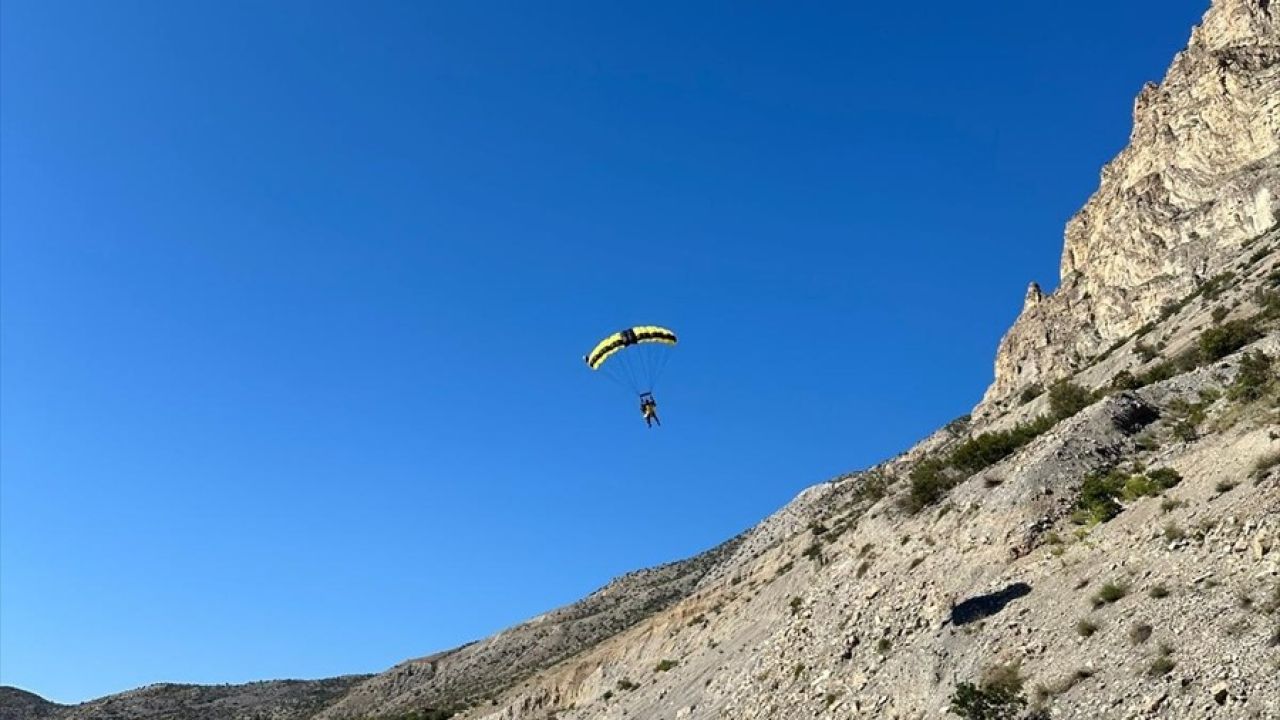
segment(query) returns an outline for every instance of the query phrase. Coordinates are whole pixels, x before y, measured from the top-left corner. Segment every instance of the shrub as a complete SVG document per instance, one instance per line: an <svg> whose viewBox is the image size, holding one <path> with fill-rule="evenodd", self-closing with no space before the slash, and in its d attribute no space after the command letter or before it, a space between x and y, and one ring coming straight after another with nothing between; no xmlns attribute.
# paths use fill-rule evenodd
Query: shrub
<svg viewBox="0 0 1280 720"><path fill-rule="evenodd" d="M1233 272L1224 272L1212 278L1199 288L1198 293L1208 300L1216 300L1221 294L1230 284L1235 277Z"/></svg>
<svg viewBox="0 0 1280 720"><path fill-rule="evenodd" d="M1020 403L1025 405L1043 394L1044 390L1043 386L1040 383L1036 383L1029 386L1022 391L1019 397Z"/></svg>
<svg viewBox="0 0 1280 720"><path fill-rule="evenodd" d="M890 482L889 478L882 472L878 470L874 470L865 474L861 484L855 491L855 498L873 503L878 501L887 495Z"/></svg>
<svg viewBox="0 0 1280 720"><path fill-rule="evenodd" d="M1171 542L1180 540L1186 537L1186 533L1176 523L1170 522L1165 525L1163 533L1165 539Z"/></svg>
<svg viewBox="0 0 1280 720"><path fill-rule="evenodd" d="M617 686L619 690L626 691L630 691L638 688L640 685L624 678L624 679L618 681Z"/></svg>
<svg viewBox="0 0 1280 720"><path fill-rule="evenodd" d="M906 507L910 512L914 513L938 501L956 483L947 475L945 463L935 458L927 458L917 463L909 475L910 489L906 499Z"/></svg>
<svg viewBox="0 0 1280 720"><path fill-rule="evenodd" d="M1128 594L1128 586L1121 582L1108 582L1094 595L1092 600L1094 607L1098 607L1116 602L1124 597Z"/></svg>
<svg viewBox="0 0 1280 720"><path fill-rule="evenodd" d="M823 564L824 559L822 551L822 547L820 543L815 541L802 552L802 556L803 556L819 565Z"/></svg>
<svg viewBox="0 0 1280 720"><path fill-rule="evenodd" d="M950 711L967 720L1014 720L1021 717L1027 702L1022 693L1023 681L1017 666L999 666L988 671L979 685L959 682L951 699Z"/></svg>
<svg viewBox="0 0 1280 720"><path fill-rule="evenodd" d="M1170 593L1166 586L1162 584L1158 584L1149 589L1148 593L1151 598L1160 599L1167 597Z"/></svg>
<svg viewBox="0 0 1280 720"><path fill-rule="evenodd" d="M1215 361L1262 337L1262 333L1256 326L1256 322L1252 319L1246 320L1234 320L1209 329L1202 333L1199 338L1198 344L1201 355L1204 361L1211 362Z"/></svg>
<svg viewBox="0 0 1280 720"><path fill-rule="evenodd" d="M1225 493L1230 491L1236 487L1236 483L1229 481L1220 481L1214 486L1217 493Z"/></svg>
<svg viewBox="0 0 1280 720"><path fill-rule="evenodd" d="M1131 644L1136 645L1142 644L1152 636L1153 628L1150 624L1143 623L1132 626L1128 634Z"/></svg>
<svg viewBox="0 0 1280 720"><path fill-rule="evenodd" d="M1280 450L1263 455L1255 461L1252 474L1255 478L1263 476L1272 468L1280 464Z"/></svg>
<svg viewBox="0 0 1280 720"><path fill-rule="evenodd" d="M891 641L886 638L882 638L877 641L876 649L879 654L886 654L891 649L892 645Z"/></svg>
<svg viewBox="0 0 1280 720"><path fill-rule="evenodd" d="M1077 503L1077 511L1071 518L1078 524L1088 524L1104 522L1118 515L1122 508L1115 498L1121 494L1127 477L1116 470L1107 472L1095 472L1086 477L1082 484L1080 497Z"/></svg>
<svg viewBox="0 0 1280 720"><path fill-rule="evenodd" d="M1125 499L1130 501L1149 496L1155 496L1159 494L1162 488L1148 476L1141 474L1131 476L1126 480L1123 488L1122 495Z"/></svg>
<svg viewBox="0 0 1280 720"><path fill-rule="evenodd" d="M1162 499L1160 507L1162 512L1167 513L1186 504L1184 501L1177 499L1165 497L1167 498Z"/></svg>
<svg viewBox="0 0 1280 720"><path fill-rule="evenodd" d="M1076 626L1077 633L1083 637L1090 637L1098 631L1099 625L1095 622L1087 618L1079 620Z"/></svg>
<svg viewBox="0 0 1280 720"><path fill-rule="evenodd" d="M1000 461L1048 430L1053 424L1053 419L1047 416L1042 416L1032 421L1022 423L1007 431L999 431L983 433L960 444L951 453L946 460L947 464L967 474L973 474Z"/></svg>
<svg viewBox="0 0 1280 720"><path fill-rule="evenodd" d="M1140 381L1143 386L1149 385L1167 380L1171 378L1177 374L1177 368L1175 363L1169 360L1165 360L1152 367L1140 376Z"/></svg>
<svg viewBox="0 0 1280 720"><path fill-rule="evenodd" d="M668 659L664 659L655 666L655 672L666 672L672 669L678 665L677 661Z"/></svg>
<svg viewBox="0 0 1280 720"><path fill-rule="evenodd" d="M1059 420L1071 417L1092 403L1094 399L1092 393L1080 386L1068 381L1057 382L1049 389L1051 414Z"/></svg>
<svg viewBox="0 0 1280 720"><path fill-rule="evenodd" d="M1198 437L1197 425L1185 419L1176 421L1170 429L1174 437L1184 442L1194 442Z"/></svg>
<svg viewBox="0 0 1280 720"><path fill-rule="evenodd" d="M1181 475L1175 470L1171 468L1165 467L1147 471L1146 475L1162 489L1166 490L1174 487L1180 483L1182 479Z"/></svg>
<svg viewBox="0 0 1280 720"><path fill-rule="evenodd" d="M1153 348L1140 341L1135 344L1134 351L1144 363L1153 360L1159 353Z"/></svg>
<svg viewBox="0 0 1280 720"><path fill-rule="evenodd" d="M1109 386L1114 390L1120 391L1140 389L1143 386L1140 380L1127 370L1123 370L1116 374L1112 379Z"/></svg>
<svg viewBox="0 0 1280 720"><path fill-rule="evenodd" d="M1218 306L1213 309L1211 315L1212 321L1216 324L1221 323L1229 313L1229 311L1226 307Z"/></svg>
<svg viewBox="0 0 1280 720"><path fill-rule="evenodd" d="M1167 645L1162 645L1156 657L1148 666L1147 673L1150 677L1160 677L1166 675L1175 667L1175 663L1170 656L1173 652L1172 648Z"/></svg>
<svg viewBox="0 0 1280 720"><path fill-rule="evenodd" d="M1244 354L1241 358L1239 369L1235 380L1228 390L1228 397L1246 402L1251 402L1262 397L1267 387L1275 378L1273 367L1272 358L1260 351L1252 351Z"/></svg>
<svg viewBox="0 0 1280 720"><path fill-rule="evenodd" d="M802 608L803 601L800 597L795 596L790 599L789 606L793 616L798 614Z"/></svg>

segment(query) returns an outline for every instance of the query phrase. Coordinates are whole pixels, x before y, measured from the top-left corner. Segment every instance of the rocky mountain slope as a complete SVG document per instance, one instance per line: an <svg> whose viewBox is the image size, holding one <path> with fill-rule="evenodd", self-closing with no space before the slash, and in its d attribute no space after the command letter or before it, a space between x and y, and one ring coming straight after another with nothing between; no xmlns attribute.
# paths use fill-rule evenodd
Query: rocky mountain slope
<svg viewBox="0 0 1280 720"><path fill-rule="evenodd" d="M1021 314L1001 344L996 361L996 377L975 415L1007 409L1012 396L1029 386L1066 377L1090 362L1090 358L1159 317L1164 307L1227 268L1251 242L1275 223L1274 211L1280 190L1280 12L1267 0L1218 0L1191 36L1189 46L1177 56L1162 83L1146 85L1136 99L1130 145L1103 169L1100 188L1067 226L1058 290L1046 296L1033 284Z"/></svg>
<svg viewBox="0 0 1280 720"><path fill-rule="evenodd" d="M1280 142L1280 5L1266 0L1216 0L1161 84L1142 90L1130 144L1104 171L1100 189L1068 226L1060 287L1048 296L1032 286L1020 316L998 349L995 381L972 417L958 420L876 467L814 486L742 536L689 560L625 576L581 601L462 648L404 663L376 676L220 688L156 686L72 707L57 706L12 689L0 695L0 720L95 718L530 718L935 718L985 705L989 712L968 717L1280 718Z"/></svg>

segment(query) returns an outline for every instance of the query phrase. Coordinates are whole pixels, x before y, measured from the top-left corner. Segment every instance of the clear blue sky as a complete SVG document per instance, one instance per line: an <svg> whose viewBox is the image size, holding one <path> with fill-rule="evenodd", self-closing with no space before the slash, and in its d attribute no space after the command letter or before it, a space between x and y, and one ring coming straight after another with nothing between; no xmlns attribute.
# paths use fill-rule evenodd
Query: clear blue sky
<svg viewBox="0 0 1280 720"><path fill-rule="evenodd" d="M993 352L1032 278L1054 285L1063 224L1095 188L1100 168L1126 141L1133 99L1144 81L1158 79L1207 6L1206 0L1082 0L1071 3L711 3L117 2L4 0L0 28L2 398L0 464L0 681L71 702L156 681L212 683L378 671L398 661L469 641L586 594L619 573L695 554L752 525L809 485L890 456L976 403L990 378ZM601 334L638 321L668 324L683 336L659 392L665 427L647 432L631 397L585 368L580 357Z"/></svg>

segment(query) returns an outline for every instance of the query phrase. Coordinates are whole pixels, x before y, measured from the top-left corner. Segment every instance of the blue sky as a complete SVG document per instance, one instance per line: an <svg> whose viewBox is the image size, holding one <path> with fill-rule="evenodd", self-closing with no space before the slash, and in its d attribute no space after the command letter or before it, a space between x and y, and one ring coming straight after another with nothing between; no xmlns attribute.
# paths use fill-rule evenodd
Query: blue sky
<svg viewBox="0 0 1280 720"><path fill-rule="evenodd" d="M1123 146L1140 84L1160 77L1207 5L1203 0L1083 0L1073 3L643 3L6 2L0 32L0 681L71 702L158 681L214 683L365 672L471 640L576 598L628 570L692 555L752 525L807 486L888 457L975 404L990 379L993 353L1032 279L1054 286L1063 224L1095 188L1101 165ZM580 358L599 336L630 323L669 324L683 339L658 390L665 427L646 431L631 397L585 368Z"/></svg>

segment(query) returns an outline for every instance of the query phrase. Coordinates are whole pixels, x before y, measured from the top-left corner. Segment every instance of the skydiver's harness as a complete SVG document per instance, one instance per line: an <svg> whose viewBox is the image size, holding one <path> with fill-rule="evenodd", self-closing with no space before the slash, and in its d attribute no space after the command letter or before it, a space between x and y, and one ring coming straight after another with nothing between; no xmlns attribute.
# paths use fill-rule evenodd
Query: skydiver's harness
<svg viewBox="0 0 1280 720"><path fill-rule="evenodd" d="M653 397L651 392L645 392L640 394L641 402L641 409L646 418L656 415L656 402Z"/></svg>

